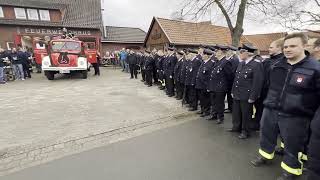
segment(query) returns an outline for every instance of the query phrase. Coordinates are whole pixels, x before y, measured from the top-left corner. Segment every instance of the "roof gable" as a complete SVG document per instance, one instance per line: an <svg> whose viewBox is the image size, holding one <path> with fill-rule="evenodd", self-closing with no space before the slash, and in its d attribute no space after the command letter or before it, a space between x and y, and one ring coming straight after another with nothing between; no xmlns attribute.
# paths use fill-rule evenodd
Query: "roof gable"
<svg viewBox="0 0 320 180"><path fill-rule="evenodd" d="M105 42L113 42L132 43L143 43L146 36L146 32L145 32L139 28L123 27L106 26L104 30L104 36L105 36L103 40Z"/></svg>

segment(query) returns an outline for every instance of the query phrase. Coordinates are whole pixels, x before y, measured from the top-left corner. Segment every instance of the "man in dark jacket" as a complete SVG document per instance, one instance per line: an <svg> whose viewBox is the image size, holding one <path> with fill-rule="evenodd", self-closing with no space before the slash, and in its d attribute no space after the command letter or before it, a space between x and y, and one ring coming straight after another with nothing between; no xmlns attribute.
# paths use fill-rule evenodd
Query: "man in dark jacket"
<svg viewBox="0 0 320 180"><path fill-rule="evenodd" d="M149 88L150 87L152 86L152 81L153 69L155 65L154 64L154 59L151 55L151 52L147 50L146 49L145 54L146 58L145 61L145 65L144 69L145 67L146 77L146 86L147 84Z"/></svg>
<svg viewBox="0 0 320 180"><path fill-rule="evenodd" d="M232 71L232 65L230 61L226 59L226 56L228 48L227 46L217 45L216 48L217 49L216 56L217 60L214 64L210 73L210 78L207 89L210 91L210 96L212 107L212 114L210 118L207 120L217 120L217 124L220 124L224 122L225 99L226 94L228 91L233 81L233 77L234 75Z"/></svg>
<svg viewBox="0 0 320 180"><path fill-rule="evenodd" d="M233 77L235 76L235 73L239 64L240 61L238 55L236 54L238 49L238 48L232 46L228 46L227 59L228 60L231 62L232 66ZM232 83L231 84L230 82L230 87L228 89L227 95L227 99L228 105L226 111L225 109L225 113L229 113L232 112L233 100L232 95L231 97ZM233 82L234 79L232 79L231 83L232 82Z"/></svg>
<svg viewBox="0 0 320 180"><path fill-rule="evenodd" d="M311 180L320 179L320 155L319 151L320 147L320 107L319 107L312 121L311 126L311 136L308 151L308 180ZM307 49L310 53L313 58L319 61L320 61L320 38L311 38L310 40L309 38Z"/></svg>
<svg viewBox="0 0 320 180"><path fill-rule="evenodd" d="M137 73L138 75L137 70L138 60L136 55L133 50L131 50L127 57L127 63L128 61L131 77L129 78L133 79L133 78L137 79Z"/></svg>
<svg viewBox="0 0 320 180"><path fill-rule="evenodd" d="M263 83L263 69L262 65L260 61L258 62L253 59L256 48L252 47L248 45L244 45L240 50L240 56L241 62L238 67L236 72L232 90L233 100L233 109L232 111L233 127L228 131L233 132L242 132L238 137L241 139L247 139L249 136L249 124L252 119L253 107L253 103L259 98Z"/></svg>
<svg viewBox="0 0 320 180"><path fill-rule="evenodd" d="M214 52L209 49L205 49L203 52L203 61L201 64L197 74L196 81L196 86L195 86L197 90L199 95L200 105L201 109L199 113L201 117L204 117L210 115L210 104L211 106L210 98L210 94L207 90L208 85L211 71L212 68L214 63L210 60L214 53Z"/></svg>
<svg viewBox="0 0 320 180"><path fill-rule="evenodd" d="M271 67L269 78L269 88L267 96L264 102L264 109L261 122L261 131L259 156L251 162L254 166L259 166L264 165L274 158L274 152L277 142L277 138L280 133L285 145L283 159L281 166L284 172L277 180L292 180L303 174L302 173L303 164L301 160L304 147L308 134L309 128L309 124L315 112L319 106L320 90L320 63L314 60L304 52L308 39L303 33L294 33L285 37L284 42L284 52L285 58L281 59Z"/></svg>
<svg viewBox="0 0 320 180"><path fill-rule="evenodd" d="M184 52L182 51L177 51L177 57L178 61L175 66L174 71L174 81L176 92L176 97L174 97L178 100L181 100L183 97L183 86L181 82L180 83L181 70L183 63L185 59L184 58Z"/></svg>
<svg viewBox="0 0 320 180"><path fill-rule="evenodd" d="M159 82L159 89L161 89L162 90L165 86L164 74L163 67L163 63L165 58L162 50L159 50L157 53L158 60L157 60L155 65L156 67L158 80Z"/></svg>
<svg viewBox="0 0 320 180"><path fill-rule="evenodd" d="M16 48L12 48L12 51L9 56L11 62L12 62L14 73L15 71L15 79L20 80L25 80L23 68L23 62L26 61L27 58L25 53L22 51L21 50L17 51Z"/></svg>
<svg viewBox="0 0 320 180"><path fill-rule="evenodd" d="M188 98L190 107L189 111L196 111L198 106L198 97L197 92L195 87L196 83L196 77L199 69L202 62L202 59L197 50L192 49L188 49L188 51L190 55L190 59L191 59L187 66L185 82L186 87L186 91Z"/></svg>
<svg viewBox="0 0 320 180"><path fill-rule="evenodd" d="M164 70L165 78L165 82L167 91L167 95L170 97L174 96L174 69L177 62L177 58L175 52L175 48L169 46L168 51L169 54L164 62L164 66L165 66Z"/></svg>

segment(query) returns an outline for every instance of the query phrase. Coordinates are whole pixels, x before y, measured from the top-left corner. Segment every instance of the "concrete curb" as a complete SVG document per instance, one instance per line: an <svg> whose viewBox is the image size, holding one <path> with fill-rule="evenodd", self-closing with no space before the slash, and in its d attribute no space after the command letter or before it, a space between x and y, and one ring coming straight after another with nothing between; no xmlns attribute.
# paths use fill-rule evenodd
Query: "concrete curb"
<svg viewBox="0 0 320 180"><path fill-rule="evenodd" d="M75 154L92 149L99 147L105 146L109 144L135 137L161 129L179 124L193 120L197 117L194 113L183 113L181 114L167 116L145 122L140 123L130 126L128 126L97 134L91 135L84 137L72 139L68 141L62 142L43 142L35 144L18 146L19 147L12 147L0 150L0 177L26 168L38 165L70 155Z"/></svg>

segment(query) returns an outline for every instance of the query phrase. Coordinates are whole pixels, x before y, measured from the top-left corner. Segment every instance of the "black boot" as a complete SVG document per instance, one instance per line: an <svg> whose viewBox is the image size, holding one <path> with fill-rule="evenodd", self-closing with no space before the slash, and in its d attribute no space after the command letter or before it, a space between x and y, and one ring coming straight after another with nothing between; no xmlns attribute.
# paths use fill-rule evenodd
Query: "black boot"
<svg viewBox="0 0 320 180"><path fill-rule="evenodd" d="M225 119L221 118L217 120L216 123L217 124L221 124L225 121L223 120Z"/></svg>
<svg viewBox="0 0 320 180"><path fill-rule="evenodd" d="M296 180L298 176L285 172L284 173L283 172L281 176L276 179L278 180Z"/></svg>
<svg viewBox="0 0 320 180"><path fill-rule="evenodd" d="M248 132L242 131L240 135L237 137L240 139L248 139L249 137L249 136Z"/></svg>
<svg viewBox="0 0 320 180"><path fill-rule="evenodd" d="M284 155L284 149L280 147L276 147L275 152L275 154L282 156Z"/></svg>
<svg viewBox="0 0 320 180"><path fill-rule="evenodd" d="M256 159L252 160L251 163L253 166L258 167L272 163L271 162L271 160L268 160L264 158L259 155Z"/></svg>
<svg viewBox="0 0 320 180"><path fill-rule="evenodd" d="M215 115L213 115L208 118L206 119L209 121L213 121L217 120L217 116Z"/></svg>

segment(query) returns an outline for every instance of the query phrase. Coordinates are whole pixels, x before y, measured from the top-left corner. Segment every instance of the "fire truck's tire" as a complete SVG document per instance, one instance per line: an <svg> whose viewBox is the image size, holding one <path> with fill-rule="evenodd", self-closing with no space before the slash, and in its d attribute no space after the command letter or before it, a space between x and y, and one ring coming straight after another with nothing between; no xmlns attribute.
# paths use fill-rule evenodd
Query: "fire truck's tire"
<svg viewBox="0 0 320 180"><path fill-rule="evenodd" d="M54 73L49 71L46 71L45 74L48 80L54 80Z"/></svg>
<svg viewBox="0 0 320 180"><path fill-rule="evenodd" d="M82 71L82 77L83 79L87 79L88 73L88 71L84 70L86 71Z"/></svg>

